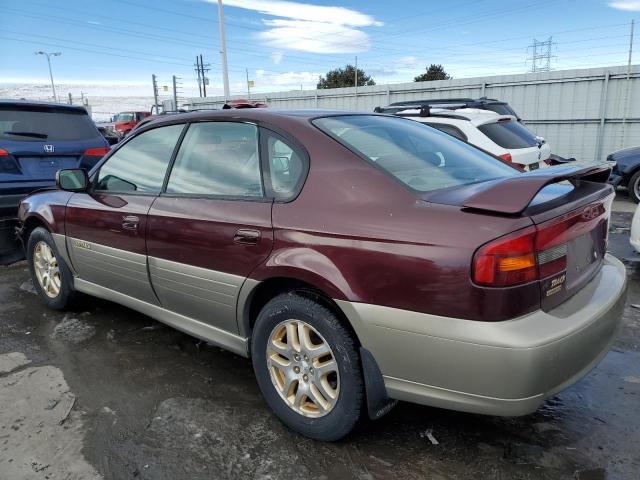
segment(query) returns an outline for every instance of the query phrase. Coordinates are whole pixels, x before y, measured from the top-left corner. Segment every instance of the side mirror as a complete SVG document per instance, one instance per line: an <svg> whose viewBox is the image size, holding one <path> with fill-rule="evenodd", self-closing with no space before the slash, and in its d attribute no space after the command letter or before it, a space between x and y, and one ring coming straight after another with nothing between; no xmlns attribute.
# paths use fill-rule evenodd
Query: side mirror
<svg viewBox="0 0 640 480"><path fill-rule="evenodd" d="M65 169L57 171L56 175L56 185L58 189L75 192L81 192L87 190L89 183L88 175L86 169Z"/></svg>

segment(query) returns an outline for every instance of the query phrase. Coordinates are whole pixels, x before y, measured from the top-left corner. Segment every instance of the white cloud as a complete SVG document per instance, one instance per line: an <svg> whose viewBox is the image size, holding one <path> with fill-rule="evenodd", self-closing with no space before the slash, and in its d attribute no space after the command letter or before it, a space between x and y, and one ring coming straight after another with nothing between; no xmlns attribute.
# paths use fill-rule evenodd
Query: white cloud
<svg viewBox="0 0 640 480"><path fill-rule="evenodd" d="M225 0L222 4L230 6L256 11L260 13L272 16L318 22L333 23L357 27L374 26L381 26L383 22L378 22L372 17L366 14L345 7L325 6L281 0Z"/></svg>
<svg viewBox="0 0 640 480"><path fill-rule="evenodd" d="M274 52L271 54L271 58L274 64L278 65L282 62L284 55L282 52Z"/></svg>
<svg viewBox="0 0 640 480"><path fill-rule="evenodd" d="M418 60L417 57L413 56L405 56L397 59L394 63L401 67L409 68L414 67L418 64Z"/></svg>
<svg viewBox="0 0 640 480"><path fill-rule="evenodd" d="M623 1L617 1L609 3L609 6L615 9L623 10L628 11L640 11L640 1L625 0Z"/></svg>
<svg viewBox="0 0 640 480"><path fill-rule="evenodd" d="M370 46L369 38L367 33L338 24L300 20L293 20L275 19L273 20L265 20L265 24L270 27L267 31L261 32L257 35L276 48L318 53L355 53L368 50Z"/></svg>
<svg viewBox="0 0 640 480"><path fill-rule="evenodd" d="M262 21L268 29L257 34L258 38L265 40L267 44L276 48L316 53L355 53L365 51L370 48L369 36L359 28L384 25L371 16L356 10L343 7L319 5L283 0L225 0L223 5L254 11L273 18L266 18ZM204 0L212 3L216 0Z"/></svg>

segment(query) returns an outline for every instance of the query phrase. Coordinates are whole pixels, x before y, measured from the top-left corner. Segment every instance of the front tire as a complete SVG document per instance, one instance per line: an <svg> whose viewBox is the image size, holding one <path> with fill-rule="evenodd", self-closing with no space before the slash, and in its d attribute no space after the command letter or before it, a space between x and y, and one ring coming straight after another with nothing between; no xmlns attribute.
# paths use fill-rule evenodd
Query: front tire
<svg viewBox="0 0 640 480"><path fill-rule="evenodd" d="M258 316L253 333L251 346L254 371L261 391L267 403L283 423L293 430L313 439L324 441L335 441L348 434L360 419L364 397L364 392L360 360L352 335L330 310L314 301L291 292L277 296L267 303Z"/></svg>
<svg viewBox="0 0 640 480"><path fill-rule="evenodd" d="M44 228L38 226L30 234L27 246L27 258L33 284L38 295L49 308L57 310L63 310L70 306L75 298L75 292L73 288L73 278L70 270L57 249L51 233Z"/></svg>
<svg viewBox="0 0 640 480"><path fill-rule="evenodd" d="M636 204L640 203L640 171L633 174L628 183L628 190L629 196Z"/></svg>

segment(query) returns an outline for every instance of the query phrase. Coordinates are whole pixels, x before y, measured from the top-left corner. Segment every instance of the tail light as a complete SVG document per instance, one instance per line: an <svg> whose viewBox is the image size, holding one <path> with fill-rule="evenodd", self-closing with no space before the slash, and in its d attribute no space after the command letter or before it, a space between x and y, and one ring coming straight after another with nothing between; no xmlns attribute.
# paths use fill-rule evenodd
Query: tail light
<svg viewBox="0 0 640 480"><path fill-rule="evenodd" d="M492 241L479 248L474 255L472 270L473 281L479 285L495 287L513 286L547 278L565 271L567 266L567 257L569 242L574 239L590 232L601 222L606 229L607 223L605 204L597 203L582 208L536 226L531 226Z"/></svg>
<svg viewBox="0 0 640 480"><path fill-rule="evenodd" d="M101 157L105 155L110 151L110 147L101 147L97 148L90 148L85 150L84 153L85 156L99 156Z"/></svg>
<svg viewBox="0 0 640 480"><path fill-rule="evenodd" d="M9 152L1 148L0 149L0 156L8 156L9 154Z"/></svg>
<svg viewBox="0 0 640 480"><path fill-rule="evenodd" d="M509 163L516 168L521 171L525 171L525 165L523 164L518 163L514 163L512 157L510 153L506 153L499 156L500 158Z"/></svg>

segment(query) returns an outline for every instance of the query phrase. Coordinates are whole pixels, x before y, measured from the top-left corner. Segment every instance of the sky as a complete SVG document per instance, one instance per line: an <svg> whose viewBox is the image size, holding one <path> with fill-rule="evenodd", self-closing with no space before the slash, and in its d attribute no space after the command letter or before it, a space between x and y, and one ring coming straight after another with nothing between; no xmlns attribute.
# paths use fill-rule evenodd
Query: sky
<svg viewBox="0 0 640 480"><path fill-rule="evenodd" d="M253 92L281 91L314 88L319 76L331 69L355 62L379 83L410 82L431 63L441 64L453 78L529 72L532 41L553 38L551 68L558 69L627 64L631 19L640 20L640 1L624 0L438 0L301 0L223 0L231 94L245 94L247 75L255 84ZM151 95L151 74L157 74L161 90L170 89L172 75L180 76L180 96L198 95L194 61L199 53L210 66L208 94L222 94L222 83L217 0L5 0L0 0L0 85L38 85L44 88L49 82L46 58L34 51L62 52L51 60L56 83L91 87L93 95ZM636 39L640 37L640 28L636 28Z"/></svg>

